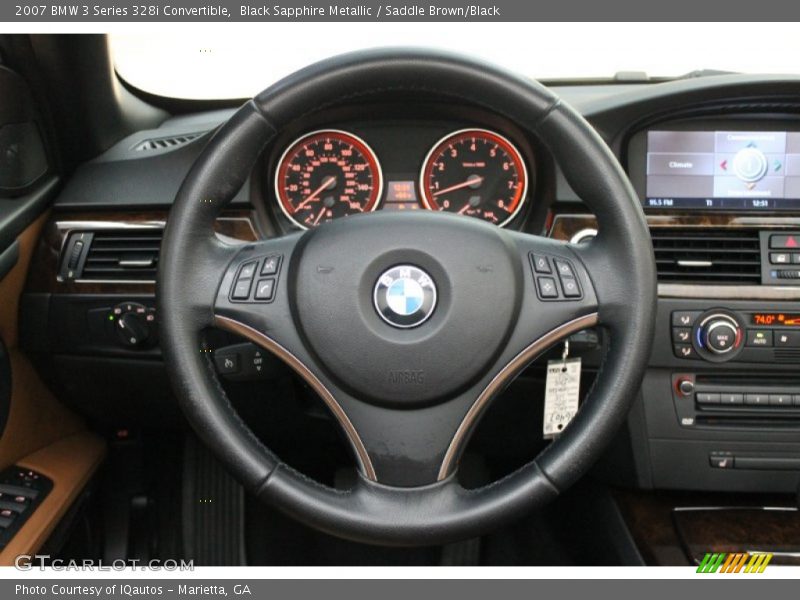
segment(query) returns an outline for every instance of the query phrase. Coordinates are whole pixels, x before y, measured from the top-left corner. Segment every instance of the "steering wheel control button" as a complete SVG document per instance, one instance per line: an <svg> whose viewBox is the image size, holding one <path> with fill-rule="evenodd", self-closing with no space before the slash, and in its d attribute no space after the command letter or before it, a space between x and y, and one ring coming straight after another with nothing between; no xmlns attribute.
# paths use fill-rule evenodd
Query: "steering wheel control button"
<svg viewBox="0 0 800 600"><path fill-rule="evenodd" d="M247 279L251 279L255 273L258 265L256 261L245 263L242 267L239 274L239 280Z"/></svg>
<svg viewBox="0 0 800 600"><path fill-rule="evenodd" d="M562 259L554 259L555 266L558 273L560 277L567 277L574 278L574 273L570 264L566 261Z"/></svg>
<svg viewBox="0 0 800 600"><path fill-rule="evenodd" d="M261 276L272 276L277 275L280 264L280 256L270 256L265 259L260 272Z"/></svg>
<svg viewBox="0 0 800 600"><path fill-rule="evenodd" d="M582 295L581 289L575 274L574 267L570 262L562 258L530 253L530 258L539 299L544 300L569 300L580 299ZM544 276L540 274L557 275L557 279L552 276Z"/></svg>
<svg viewBox="0 0 800 600"><path fill-rule="evenodd" d="M247 279L243 280L239 279L235 284L232 292L232 298L238 300L246 300L249 298L252 281L251 279Z"/></svg>
<svg viewBox="0 0 800 600"><path fill-rule="evenodd" d="M437 297L436 287L430 276L420 268L412 265L400 265L385 271L380 277L374 287L373 298L375 308L382 319L394 327L403 328L410 328L418 326L424 322L432 315L436 305Z"/></svg>
<svg viewBox="0 0 800 600"><path fill-rule="evenodd" d="M542 299L557 299L559 295L555 280L551 277L537 277L537 287L539 294Z"/></svg>
<svg viewBox="0 0 800 600"><path fill-rule="evenodd" d="M567 298L578 298L581 296L581 292L577 282L573 277L565 277L561 276L561 283L564 295Z"/></svg>
<svg viewBox="0 0 800 600"><path fill-rule="evenodd" d="M230 294L230 299L236 301L272 302L278 282L278 277L282 260L282 255L270 255L261 259L249 260L237 267L232 267L238 270ZM269 277L256 280L259 275Z"/></svg>
<svg viewBox="0 0 800 600"><path fill-rule="evenodd" d="M274 294L275 280L271 278L269 279L263 279L258 281L256 285L255 296L255 300L271 300Z"/></svg>
<svg viewBox="0 0 800 600"><path fill-rule="evenodd" d="M530 256L533 267L536 273L545 274L551 274L552 270L549 262L547 257L542 255L531 254Z"/></svg>

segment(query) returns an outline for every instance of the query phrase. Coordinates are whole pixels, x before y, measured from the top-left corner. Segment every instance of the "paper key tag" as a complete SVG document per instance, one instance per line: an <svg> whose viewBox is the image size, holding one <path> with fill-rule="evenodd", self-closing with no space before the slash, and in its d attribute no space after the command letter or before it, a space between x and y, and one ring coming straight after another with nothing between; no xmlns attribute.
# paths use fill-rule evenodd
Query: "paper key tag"
<svg viewBox="0 0 800 600"><path fill-rule="evenodd" d="M580 357L566 360L548 360L544 409L543 435L544 439L551 439L559 435L577 413L579 401L581 362Z"/></svg>

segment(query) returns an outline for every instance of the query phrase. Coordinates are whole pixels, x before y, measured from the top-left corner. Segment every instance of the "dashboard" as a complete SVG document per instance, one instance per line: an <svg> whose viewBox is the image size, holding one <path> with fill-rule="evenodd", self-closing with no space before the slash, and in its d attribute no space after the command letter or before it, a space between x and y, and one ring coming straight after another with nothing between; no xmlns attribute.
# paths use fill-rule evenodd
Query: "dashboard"
<svg viewBox="0 0 800 600"><path fill-rule="evenodd" d="M795 492L800 458L800 122L800 78L717 76L662 83L557 86L555 90L592 124L624 166L641 201L654 243L659 290L656 338L647 373L612 469L616 480L638 488L720 491ZM216 225L219 236L245 241L318 227L333 219L358 218L373 211L444 210L573 243L587 243L597 232L597 221L570 186L536 133L486 108L433 99L389 97L322 108L278 135L255 161L251 179ZM85 414L118 422L119 414L151 416L169 402L152 311L159 236L180 183L211 132L233 113L228 110L172 118L157 129L135 133L79 169L61 191L37 253L23 304L23 336L29 351L45 359L54 375ZM216 339L225 351L215 363L224 377L235 383L264 380L279 368L236 339ZM587 373L600 367L600 354L586 339L603 340L601 330L571 341L572 353L581 353ZM98 406L85 398L109 397L112 388L116 406ZM125 385L133 378L151 385L149 395ZM123 319L137 336L120 336L114 325ZM121 259L104 268L99 253Z"/></svg>

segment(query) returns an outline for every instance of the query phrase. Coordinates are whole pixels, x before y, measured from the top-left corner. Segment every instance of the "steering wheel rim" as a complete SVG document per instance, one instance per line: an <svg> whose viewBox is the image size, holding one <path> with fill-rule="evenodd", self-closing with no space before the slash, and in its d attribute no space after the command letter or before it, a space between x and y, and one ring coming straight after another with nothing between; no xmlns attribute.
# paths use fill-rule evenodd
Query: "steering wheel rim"
<svg viewBox="0 0 800 600"><path fill-rule="evenodd" d="M244 105L209 141L179 190L164 233L157 285L162 346L178 401L200 437L249 491L300 521L330 534L370 543L414 545L441 543L482 533L551 500L585 473L623 422L644 373L653 335L656 294L655 263L645 219L632 187L612 153L589 124L542 85L481 62L446 53L403 49L387 49L353 53L317 63L275 84ZM591 243L576 246L496 228L470 219L432 214L387 217L376 214L337 221L316 230L243 246L230 246L213 235L213 221L248 178L261 151L283 127L327 105L385 93L437 95L480 106L506 118L539 137L555 157L572 187L597 215L600 233ZM354 237L360 243L378 244L369 231L392 226L408 244L417 242L410 231L430 227L429 236L467 235L490 255L490 273L522 294L519 305L505 316L511 329L493 339L498 352L483 361L483 373L446 389L452 397L418 406L397 406L354 397L372 384L389 396L393 395L378 379L363 380L331 372L336 359L306 338L328 335L297 307L300 293L312 294L321 275L308 266L319 263L322 249ZM203 343L202 331L214 325L240 333L284 360L320 393L352 443L361 474L356 487L348 491L333 490L286 466L255 437L227 400ZM504 479L477 490L463 490L454 476L460 451L487 405L508 382L550 344L597 322L608 330L610 342L602 368L581 409L563 433L534 460ZM410 420L415 411L444 420L447 409L459 418L448 445L430 452L442 465L408 481L376 449L383 440L363 434L370 419L381 419L380 434L391 438L390 424ZM525 260L532 251L568 260L582 289L582 299L565 309L535 296L535 280ZM268 255L283 257L274 303L252 307L231 301L229 291L242 263ZM456 287L445 284L453 303L437 310L447 319L467 304ZM382 331L369 338L379 356L380 344L397 351L399 333ZM435 379L429 396L444 395L445 383ZM403 256L401 246L387 254L383 267ZM433 251L414 254L416 262L428 260ZM556 324L543 333L537 319ZM394 448L414 446L409 440L396 440ZM435 338L456 345L465 339ZM455 256L441 260L453 268ZM366 264L353 278L369 272ZM536 337L520 344L532 331ZM427 271L438 268L434 259ZM435 249L446 254L446 244Z"/></svg>

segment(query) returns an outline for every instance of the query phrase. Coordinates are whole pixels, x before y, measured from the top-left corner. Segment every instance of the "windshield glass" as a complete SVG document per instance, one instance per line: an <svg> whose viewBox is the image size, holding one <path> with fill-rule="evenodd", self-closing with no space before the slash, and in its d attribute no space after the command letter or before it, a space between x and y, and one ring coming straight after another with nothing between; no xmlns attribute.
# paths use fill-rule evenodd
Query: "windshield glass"
<svg viewBox="0 0 800 600"><path fill-rule="evenodd" d="M651 77L675 77L703 69L749 73L800 73L800 37L795 24L715 23L495 23L269 23L243 27L227 31L221 26L178 33L172 28L146 34L117 34L110 37L117 73L130 84L154 95L191 99L226 99L251 97L280 78L312 62L347 51L380 46L417 46L447 49L483 58L525 75L546 80L599 78L610 79L618 72L642 71Z"/></svg>

